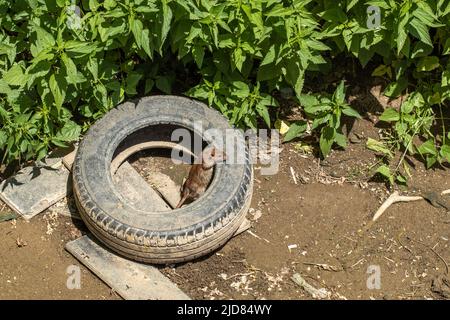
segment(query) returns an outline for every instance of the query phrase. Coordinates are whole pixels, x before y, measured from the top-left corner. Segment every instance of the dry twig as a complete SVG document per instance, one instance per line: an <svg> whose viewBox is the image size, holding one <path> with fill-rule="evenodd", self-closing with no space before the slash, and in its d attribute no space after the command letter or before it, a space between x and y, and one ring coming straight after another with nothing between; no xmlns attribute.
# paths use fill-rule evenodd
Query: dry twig
<svg viewBox="0 0 450 320"><path fill-rule="evenodd" d="M408 202L421 200L426 199L422 196L403 196L399 195L398 191L396 191L391 194L380 207L374 215L372 219L372 222L374 222L385 212L388 207L395 203L400 202ZM450 194L450 189L441 192L441 196L442 195Z"/></svg>

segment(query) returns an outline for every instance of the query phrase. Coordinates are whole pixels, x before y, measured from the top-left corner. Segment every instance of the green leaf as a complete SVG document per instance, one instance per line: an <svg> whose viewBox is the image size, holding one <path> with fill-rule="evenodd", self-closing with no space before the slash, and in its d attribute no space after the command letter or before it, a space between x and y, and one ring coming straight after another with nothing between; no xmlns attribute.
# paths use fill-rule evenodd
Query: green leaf
<svg viewBox="0 0 450 320"><path fill-rule="evenodd" d="M347 141L346 137L342 134L340 133L336 133L335 137L335 141L340 147L345 148L347 147Z"/></svg>
<svg viewBox="0 0 450 320"><path fill-rule="evenodd" d="M267 107L260 104L259 103L256 107L256 110L258 113L264 120L268 128L269 127L270 129L271 124L269 112Z"/></svg>
<svg viewBox="0 0 450 320"><path fill-rule="evenodd" d="M417 71L422 72L426 72L431 71L439 67L440 67L440 65L439 58L435 56L428 56L420 59L417 65Z"/></svg>
<svg viewBox="0 0 450 320"><path fill-rule="evenodd" d="M385 165L381 165L376 171L376 173L378 173L382 175L383 177L387 178L391 185L394 184L394 178L389 167Z"/></svg>
<svg viewBox="0 0 450 320"><path fill-rule="evenodd" d="M340 105L344 103L345 101L345 85L343 80L342 80L336 89L333 96L336 103Z"/></svg>
<svg viewBox="0 0 450 320"><path fill-rule="evenodd" d="M163 0L161 1L162 5L162 21L160 29L159 38L160 47L159 48L160 53L162 53L162 47L166 39L169 32L172 19L172 11L170 7L167 3L167 0Z"/></svg>
<svg viewBox="0 0 450 320"><path fill-rule="evenodd" d="M394 122L399 120L400 118L398 111L392 108L387 108L380 117L379 120L387 122Z"/></svg>
<svg viewBox="0 0 450 320"><path fill-rule="evenodd" d="M97 44L95 43L85 42L74 40L70 40L64 43L65 51L70 57L75 58L80 58L90 54L95 53L95 52L97 48Z"/></svg>
<svg viewBox="0 0 450 320"><path fill-rule="evenodd" d="M65 81L64 78L59 75L56 75L56 77L54 73L50 75L49 83L50 91L52 92L54 99L55 105L59 110L62 106L64 102L66 93L66 86L67 86Z"/></svg>
<svg viewBox="0 0 450 320"><path fill-rule="evenodd" d="M161 76L156 79L156 87L163 92L167 94L170 94L172 90L172 86L171 82L169 78L165 76Z"/></svg>
<svg viewBox="0 0 450 320"><path fill-rule="evenodd" d="M195 45L192 49L192 54L196 63L199 69L200 67L201 69L203 62L204 55L205 53L204 48L198 45Z"/></svg>
<svg viewBox="0 0 450 320"><path fill-rule="evenodd" d="M392 74L391 67L386 65L381 64L375 69L374 70L371 75L376 77L380 77L386 74L388 74L390 78L391 76L392 78Z"/></svg>
<svg viewBox="0 0 450 320"><path fill-rule="evenodd" d="M155 82L154 84L154 80L150 79L147 79L145 83L145 87L144 92L146 94L151 93L149 92L153 89Z"/></svg>
<svg viewBox="0 0 450 320"><path fill-rule="evenodd" d="M14 64L3 76L3 80L8 84L12 86L24 86L27 81L27 77L23 72L22 67L17 64Z"/></svg>
<svg viewBox="0 0 450 320"><path fill-rule="evenodd" d="M427 154L437 156L437 151L434 140L432 139L430 139L425 142L418 147L417 146L417 150L421 155L425 155Z"/></svg>
<svg viewBox="0 0 450 320"><path fill-rule="evenodd" d="M305 121L296 121L296 122L292 124L284 137L283 141L286 142L290 141L297 137L298 137L307 130L307 122Z"/></svg>
<svg viewBox="0 0 450 320"><path fill-rule="evenodd" d="M391 98L395 98L401 95L403 91L407 88L408 84L408 80L404 77L400 77L397 82L391 82L386 88L383 93L386 96Z"/></svg>
<svg viewBox="0 0 450 320"><path fill-rule="evenodd" d="M63 127L58 133L55 137L58 141L69 142L75 141L79 138L81 131L81 127L74 122L73 121L69 121L65 123Z"/></svg>
<svg viewBox="0 0 450 320"><path fill-rule="evenodd" d="M306 94L302 94L298 97L300 104L304 107L312 107L319 104L320 103L318 99L315 96Z"/></svg>
<svg viewBox="0 0 450 320"><path fill-rule="evenodd" d="M144 29L141 34L141 45L146 54L152 59L153 57L152 51L150 47L150 42L149 31L148 29Z"/></svg>
<svg viewBox="0 0 450 320"><path fill-rule="evenodd" d="M445 44L444 43L443 53L441 54L445 55L449 55L450 53L450 38L447 38Z"/></svg>
<svg viewBox="0 0 450 320"><path fill-rule="evenodd" d="M352 108L348 106L346 106L342 109L342 113L348 116L353 117L360 119L362 119L361 115L355 110Z"/></svg>
<svg viewBox="0 0 450 320"><path fill-rule="evenodd" d="M137 94L136 88L140 80L143 76L142 74L134 72L130 72L127 77L126 82L125 92L129 95L133 95Z"/></svg>
<svg viewBox="0 0 450 320"><path fill-rule="evenodd" d="M297 97L300 97L301 94L303 89L304 79L304 74L305 72L300 65L300 62L296 59L289 59L286 66L286 78L287 82L293 86L295 92Z"/></svg>
<svg viewBox="0 0 450 320"><path fill-rule="evenodd" d="M325 158L327 157L331 150L331 148L335 140L336 132L334 128L327 126L322 129L322 132L320 138L320 149L323 156Z"/></svg>
<svg viewBox="0 0 450 320"><path fill-rule="evenodd" d="M446 144L441 147L440 152L441 157L444 158L450 163L450 145ZM1 146L1 142L0 144Z"/></svg>
<svg viewBox="0 0 450 320"><path fill-rule="evenodd" d="M370 150L381 153L392 158L393 157L393 153L380 141L378 141L369 137L366 144L366 147Z"/></svg>
<svg viewBox="0 0 450 320"><path fill-rule="evenodd" d="M75 64L71 58L66 55L68 54L62 53L61 58L62 61L66 69L68 83L75 84L78 82L77 71L76 65Z"/></svg>
<svg viewBox="0 0 450 320"><path fill-rule="evenodd" d="M396 177L397 182L400 184L405 185L407 184L407 180L403 175L399 174Z"/></svg>
<svg viewBox="0 0 450 320"><path fill-rule="evenodd" d="M327 111L331 111L332 109L333 108L329 105L325 104L320 104L319 102L319 104L311 106L305 107L304 110L307 113L311 115L313 115L321 113Z"/></svg>
<svg viewBox="0 0 450 320"><path fill-rule="evenodd" d="M433 46L433 44L431 38L429 34L428 27L419 20L417 18L413 18L409 23L407 26L410 31L416 38L429 45L429 46Z"/></svg>

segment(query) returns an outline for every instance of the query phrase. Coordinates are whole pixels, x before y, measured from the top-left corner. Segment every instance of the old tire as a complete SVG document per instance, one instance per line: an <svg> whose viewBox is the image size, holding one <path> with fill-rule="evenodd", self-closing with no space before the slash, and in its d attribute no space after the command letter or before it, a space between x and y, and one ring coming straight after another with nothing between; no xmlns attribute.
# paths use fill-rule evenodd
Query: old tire
<svg viewBox="0 0 450 320"><path fill-rule="evenodd" d="M73 182L75 199L82 218L89 229L103 244L121 255L141 262L163 264L182 262L200 257L220 247L230 239L244 220L251 200L253 173L247 148L245 148L245 160L243 164L216 164L214 176L210 186L203 196L191 204L169 212L143 212L135 209L122 200L113 184L110 167L114 152L118 146L126 137L140 129L159 124L171 124L190 129L194 121L203 120L205 129L212 128L225 129L230 128L226 119L217 112L196 101L181 97L167 96L154 96L143 98L135 103L128 102L118 106L93 125L80 143L73 167Z"/></svg>

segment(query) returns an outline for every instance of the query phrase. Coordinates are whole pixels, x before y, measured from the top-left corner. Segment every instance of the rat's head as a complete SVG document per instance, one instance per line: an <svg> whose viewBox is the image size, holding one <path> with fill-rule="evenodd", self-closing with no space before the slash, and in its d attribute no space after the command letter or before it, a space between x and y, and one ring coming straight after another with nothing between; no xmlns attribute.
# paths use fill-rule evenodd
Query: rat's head
<svg viewBox="0 0 450 320"><path fill-rule="evenodd" d="M223 161L226 160L226 155L223 150L219 149L212 145L210 145L205 148L202 153L202 166L204 169L208 169L212 168L215 164Z"/></svg>

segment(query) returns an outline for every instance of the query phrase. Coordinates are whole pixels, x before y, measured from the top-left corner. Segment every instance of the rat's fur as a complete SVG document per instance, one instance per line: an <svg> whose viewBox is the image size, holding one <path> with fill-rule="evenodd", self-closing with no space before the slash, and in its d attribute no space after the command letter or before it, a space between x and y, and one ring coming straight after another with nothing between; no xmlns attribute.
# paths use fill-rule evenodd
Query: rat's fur
<svg viewBox="0 0 450 320"><path fill-rule="evenodd" d="M221 151L217 150L215 146L208 146L202 151L201 158L201 163L193 164L189 172L188 178L184 183L182 187L181 194L181 199L175 208L179 208L188 200L196 200L205 192L212 175L214 165L218 162L226 159L225 154Z"/></svg>

